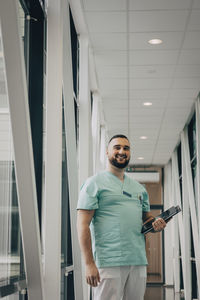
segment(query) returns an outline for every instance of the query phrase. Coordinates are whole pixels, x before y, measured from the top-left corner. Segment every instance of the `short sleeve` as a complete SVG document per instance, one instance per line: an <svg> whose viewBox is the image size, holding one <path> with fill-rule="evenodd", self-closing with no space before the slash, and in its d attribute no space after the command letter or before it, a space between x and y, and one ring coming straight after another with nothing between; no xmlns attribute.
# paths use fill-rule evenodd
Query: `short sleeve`
<svg viewBox="0 0 200 300"><path fill-rule="evenodd" d="M143 194L143 201L142 210L145 212L149 212L150 211L150 207L148 194L146 190L145 188L142 194Z"/></svg>
<svg viewBox="0 0 200 300"><path fill-rule="evenodd" d="M77 209L82 209L91 210L98 209L98 188L97 183L89 178L82 186L80 190L80 192L78 202Z"/></svg>

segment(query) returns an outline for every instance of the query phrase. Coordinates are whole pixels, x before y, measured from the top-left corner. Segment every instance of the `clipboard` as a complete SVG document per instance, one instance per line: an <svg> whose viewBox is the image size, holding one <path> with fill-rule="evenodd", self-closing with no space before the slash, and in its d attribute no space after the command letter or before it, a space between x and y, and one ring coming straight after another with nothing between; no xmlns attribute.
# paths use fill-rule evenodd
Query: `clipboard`
<svg viewBox="0 0 200 300"><path fill-rule="evenodd" d="M161 218L166 221L167 221L182 210L181 209L179 206L173 206L163 212L155 218L151 220L142 226L142 228L141 233L145 234L149 232L154 232L154 230L152 224L157 218Z"/></svg>

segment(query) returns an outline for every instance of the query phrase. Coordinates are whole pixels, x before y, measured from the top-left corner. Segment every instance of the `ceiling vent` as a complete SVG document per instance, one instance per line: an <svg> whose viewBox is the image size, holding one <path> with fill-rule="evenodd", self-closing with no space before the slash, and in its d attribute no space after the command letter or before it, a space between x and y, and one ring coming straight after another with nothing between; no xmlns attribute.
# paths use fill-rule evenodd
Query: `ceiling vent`
<svg viewBox="0 0 200 300"><path fill-rule="evenodd" d="M136 171L134 172L126 172L127 176L128 176L133 179L139 182L145 183L150 182L158 183L160 179L160 175L159 172L155 171Z"/></svg>

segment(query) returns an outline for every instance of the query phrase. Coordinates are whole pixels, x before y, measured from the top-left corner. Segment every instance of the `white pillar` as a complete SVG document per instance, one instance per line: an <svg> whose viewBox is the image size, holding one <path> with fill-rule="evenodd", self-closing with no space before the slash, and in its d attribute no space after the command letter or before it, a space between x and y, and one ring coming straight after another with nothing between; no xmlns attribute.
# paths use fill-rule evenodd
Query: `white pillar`
<svg viewBox="0 0 200 300"><path fill-rule="evenodd" d="M174 286L175 292L179 292L180 290L180 270L179 272L180 267L179 250L179 237L178 226L178 222L177 218L174 218L171 220L172 224L172 229L171 233L172 237L173 253L173 266L174 282ZM176 188L175 184L174 175L172 171L172 189L171 200L172 205L176 205Z"/></svg>
<svg viewBox="0 0 200 300"><path fill-rule="evenodd" d="M99 97L98 93L93 93L93 100L92 119L92 132L93 150L93 167L94 175L98 170L99 172L100 164L100 128L101 126L99 101Z"/></svg>
<svg viewBox="0 0 200 300"><path fill-rule="evenodd" d="M176 242L178 244L180 240L181 259L182 265L183 275L184 293L185 299L190 300L190 284L188 289L188 285L190 280L190 273L186 273L186 265L185 244L185 233L183 221L183 212L180 212L177 217L179 234L179 238ZM182 210L181 198L180 189L179 179L178 164L177 155L177 151L175 151L172 156L172 176L175 192L175 201L174 205L179 205ZM178 275L180 278L180 272L178 269Z"/></svg>
<svg viewBox="0 0 200 300"><path fill-rule="evenodd" d="M100 148L100 169L103 170L106 168L107 157L106 154L107 141L106 134L106 129L104 124L102 124L101 127L101 131Z"/></svg>
<svg viewBox="0 0 200 300"><path fill-rule="evenodd" d="M80 69L79 74L80 78L79 93L79 186L81 186L87 178L93 174L92 167L92 159L93 155L92 148L91 120L91 106L89 86L89 55L88 40L86 36L80 35L79 39L80 45ZM83 277L84 299L88 299L88 287L85 282L85 277L84 262L83 265Z"/></svg>
<svg viewBox="0 0 200 300"><path fill-rule="evenodd" d="M93 172L91 167L92 155L91 143L92 139L91 130L91 103L89 85L89 54L88 41L87 37L81 35L79 38L80 46L80 70L79 77L80 75L79 104L79 161L80 181L80 185L86 180L88 176L91 176Z"/></svg>
<svg viewBox="0 0 200 300"><path fill-rule="evenodd" d="M63 48L62 43L62 26L61 21L62 11L61 0L48 0L47 15L47 72L46 105L46 149L45 172L45 188L44 217L44 252L45 300L51 300L60 299L61 271L61 186L62 182L61 178L62 172L61 166L62 162L62 52Z"/></svg>
<svg viewBox="0 0 200 300"><path fill-rule="evenodd" d="M185 259L185 272L188 279L187 286L187 292L189 296L190 298L191 296L191 263L190 259L191 253L191 244L190 223L190 218L189 201L189 197L187 185L186 171L184 155L183 135L182 131L181 146L182 167L182 192L183 212L183 217L184 235L185 235L184 239Z"/></svg>
<svg viewBox="0 0 200 300"><path fill-rule="evenodd" d="M165 259L165 285L168 286L173 285L173 274L171 266L172 265L173 257L173 248L171 244L171 240L172 234L173 225L170 221L164 232L165 255L164 257ZM172 204L172 177L171 162L170 162L165 166L164 171L164 210L168 209Z"/></svg>
<svg viewBox="0 0 200 300"><path fill-rule="evenodd" d="M15 160L16 176L17 190L18 196L20 221L24 254L29 300L44 300L41 254L41 250L39 226L37 200L32 145L28 99L28 95L26 82L24 56L20 31L17 1L13 0L7 0L5 1L0 1L0 16L2 39L3 51L5 64L6 78L6 85L8 94L11 122Z"/></svg>

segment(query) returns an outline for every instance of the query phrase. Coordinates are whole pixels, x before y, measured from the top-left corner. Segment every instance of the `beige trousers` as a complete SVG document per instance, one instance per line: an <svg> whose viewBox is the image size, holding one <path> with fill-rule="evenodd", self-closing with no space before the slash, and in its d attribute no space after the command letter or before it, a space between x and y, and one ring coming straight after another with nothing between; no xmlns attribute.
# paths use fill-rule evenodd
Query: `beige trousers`
<svg viewBox="0 0 200 300"><path fill-rule="evenodd" d="M123 267L118 267L100 268L99 271L101 280L98 286L92 289L93 293L93 300L143 300L146 286L146 266L121 266Z"/></svg>

